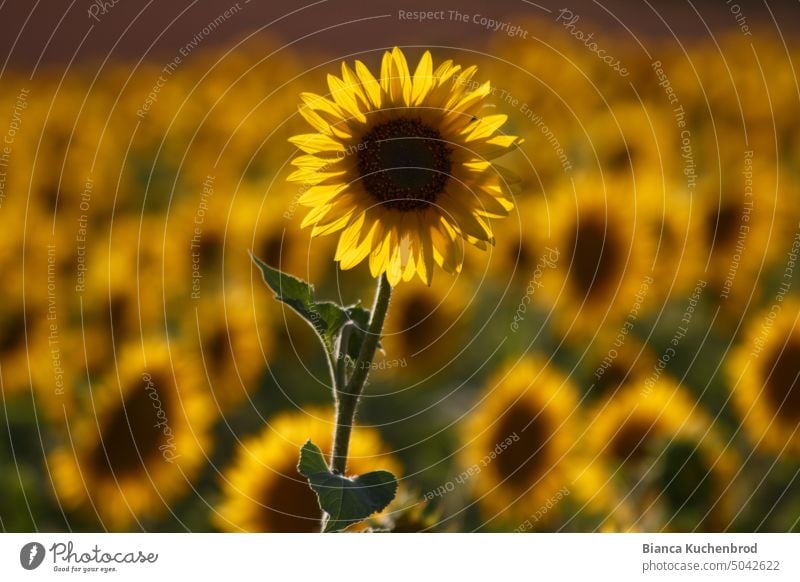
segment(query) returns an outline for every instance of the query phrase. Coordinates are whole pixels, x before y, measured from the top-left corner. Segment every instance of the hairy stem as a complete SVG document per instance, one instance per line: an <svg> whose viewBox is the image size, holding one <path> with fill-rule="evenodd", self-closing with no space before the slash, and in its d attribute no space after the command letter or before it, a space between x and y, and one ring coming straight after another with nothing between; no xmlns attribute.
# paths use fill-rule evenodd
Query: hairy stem
<svg viewBox="0 0 800 582"><path fill-rule="evenodd" d="M336 392L337 396L334 441L331 462L331 470L343 474L346 468L350 437L359 400L370 369L381 334L388 309L392 290L385 273L379 279L374 303L368 328L360 349L353 372L346 386L338 386ZM341 360L338 365L344 365Z"/></svg>

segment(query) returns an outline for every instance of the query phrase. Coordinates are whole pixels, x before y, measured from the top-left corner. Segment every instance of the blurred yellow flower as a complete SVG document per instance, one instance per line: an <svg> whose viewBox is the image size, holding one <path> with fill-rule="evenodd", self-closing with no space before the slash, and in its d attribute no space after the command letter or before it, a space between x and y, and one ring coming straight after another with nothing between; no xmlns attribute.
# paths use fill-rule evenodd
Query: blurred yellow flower
<svg viewBox="0 0 800 582"><path fill-rule="evenodd" d="M746 433L755 446L766 452L776 455L800 456L800 338L800 301L792 297L755 316L748 326L743 340L729 358L727 364L727 371L734 404L741 418Z"/></svg>
<svg viewBox="0 0 800 582"><path fill-rule="evenodd" d="M391 374L409 373L418 377L423 374L445 372L459 352L467 346L464 330L470 318L469 308L471 297L468 285L460 277L450 280L438 280L429 287L420 282L414 282L395 290L381 341L385 349L387 364L390 364Z"/></svg>
<svg viewBox="0 0 800 582"><path fill-rule="evenodd" d="M265 359L272 349L273 338L270 332L259 333L261 319L265 311L258 301L258 296L253 296L243 287L235 287L222 294L204 296L193 309L184 311L180 334L199 355L216 406L223 410L228 410L257 390L261 374L265 368Z"/></svg>
<svg viewBox="0 0 800 582"><path fill-rule="evenodd" d="M320 532L320 513L315 494L297 470L300 448L309 439L325 451L330 450L332 442L333 416L331 410L309 409L301 411L282 413L269 420L268 425L257 435L241 443L232 464L222 475L223 499L212 514L212 521L219 530L232 532ZM377 431L367 428L357 427L353 430L347 469L355 475L379 469L389 471L396 475L401 475L399 463L387 452Z"/></svg>
<svg viewBox="0 0 800 582"><path fill-rule="evenodd" d="M674 297L684 298L685 292L693 288L704 275L705 259L697 249L698 242L704 238L700 224L701 220L697 205L688 194L678 191L674 184L669 182L658 183L653 181L645 186L646 190L643 201L651 206L647 217L650 221L651 236L655 246L654 253L654 291L658 300Z"/></svg>
<svg viewBox="0 0 800 582"><path fill-rule="evenodd" d="M623 101L609 104L608 109L594 114L587 122L587 141L584 149L586 156L585 164L598 172L621 173L631 177L651 173L661 178L667 176L674 168L674 153L678 148L677 141L673 136L671 116L651 103L645 105L639 101L627 102Z"/></svg>
<svg viewBox="0 0 800 582"><path fill-rule="evenodd" d="M87 515L95 514L105 527L113 531L125 530L145 519L153 519L164 513L172 503L187 491L206 459L211 444L209 430L214 417L214 408L202 386L196 363L189 360L172 346L160 341L152 341L142 344L128 344L119 356L117 369L111 372L101 386L92 393L92 410L83 410L70 429L72 440L49 454L49 464L58 498L70 510L80 509Z"/></svg>
<svg viewBox="0 0 800 582"><path fill-rule="evenodd" d="M593 179L585 175L574 181L574 188L567 186L555 193L553 199L542 203L535 228L543 238L541 245L554 249L558 256L554 268L544 269L536 296L554 308L554 322L567 336L590 337L605 327L615 328L626 313L641 317L648 307L648 296L654 281L652 275L652 239L645 216L649 207L643 203L637 203L638 197L630 181Z"/></svg>
<svg viewBox="0 0 800 582"><path fill-rule="evenodd" d="M356 61L354 70L343 62L341 78L329 74L330 98L304 92L300 112L317 133L296 135L290 141L306 154L292 160L297 169L288 179L309 185L299 202L311 208L301 225L313 225L313 236L341 232L335 258L345 270L368 258L373 278L385 272L392 286L416 276L430 285L435 264L450 273L460 271L463 260L463 241L484 248L495 239L487 219L505 217L513 206L508 183L510 174L490 161L511 150L521 139L498 132L508 117L503 114L482 115L486 97L492 92L490 83L472 83L477 67L463 69L448 59L434 70L431 54L426 50L412 75L403 52L398 47L384 54L378 80L361 61Z"/></svg>
<svg viewBox="0 0 800 582"><path fill-rule="evenodd" d="M564 490L583 499L591 498L591 491L587 487L595 475L583 470L587 467L578 448L581 422L576 390L569 380L540 358L534 357L506 365L491 378L475 410L471 411L462 431L461 465L466 468L477 468L469 481L478 499L484 518L489 521L501 518L516 528L515 520L520 523L542 509L553 496ZM551 519L558 511L547 512Z"/></svg>
<svg viewBox="0 0 800 582"><path fill-rule="evenodd" d="M599 406L613 396L624 386L638 383L653 371L656 360L651 350L633 336L623 336L623 341L603 342L598 344L606 350L600 353L594 353L587 361L586 366L591 374L586 378L585 393L596 402L600 401Z"/></svg>
<svg viewBox="0 0 800 582"><path fill-rule="evenodd" d="M650 454L659 452L652 447L662 439L667 440L681 436L700 439L708 428L705 416L691 396L666 377L662 376L657 379L647 378L640 382L626 386L610 399L594 418L589 428L589 441L595 449L606 454L616 462L633 464L648 459Z"/></svg>
<svg viewBox="0 0 800 582"><path fill-rule="evenodd" d="M595 461L609 460L617 477L626 476L632 480L622 486L632 489L624 497L626 502L637 501L636 516L638 526L650 527L651 511L659 515L657 522L673 529L684 530L698 527L717 530L728 527L732 508L732 484L740 463L734 449L721 438L709 417L688 392L667 377L661 376L657 381L651 378L623 387L594 415L586 434L588 446L595 452ZM609 481L604 485L619 496L618 484ZM636 487L647 489L641 499L635 499ZM615 508L625 514L626 509L622 504Z"/></svg>

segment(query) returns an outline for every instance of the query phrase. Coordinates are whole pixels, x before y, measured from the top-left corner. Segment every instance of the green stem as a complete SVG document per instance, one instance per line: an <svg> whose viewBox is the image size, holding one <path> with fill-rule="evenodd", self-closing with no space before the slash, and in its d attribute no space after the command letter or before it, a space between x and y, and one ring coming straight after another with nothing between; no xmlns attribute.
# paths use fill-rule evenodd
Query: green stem
<svg viewBox="0 0 800 582"><path fill-rule="evenodd" d="M355 418L356 411L382 331L389 305L392 289L384 273L379 280L370 320L367 331L362 343L352 376L346 386L339 386L337 392L336 420L331 465L331 470L344 475L346 468L350 437Z"/></svg>

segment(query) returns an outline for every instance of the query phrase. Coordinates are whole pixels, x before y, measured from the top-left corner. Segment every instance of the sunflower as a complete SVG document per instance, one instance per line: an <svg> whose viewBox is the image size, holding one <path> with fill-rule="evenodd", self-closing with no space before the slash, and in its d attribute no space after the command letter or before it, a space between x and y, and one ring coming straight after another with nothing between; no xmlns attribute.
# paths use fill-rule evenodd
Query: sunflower
<svg viewBox="0 0 800 582"><path fill-rule="evenodd" d="M214 196L214 182L209 180L204 190L199 190L197 196L181 199L168 217L167 229L168 235L174 246L174 252L164 255L165 270L181 283L181 288L191 292L195 298L204 292L216 292L222 287L225 261L228 257L229 243L228 236L233 229L229 222L229 206L227 200Z"/></svg>
<svg viewBox="0 0 800 582"><path fill-rule="evenodd" d="M89 250L99 256L94 268L90 268L86 278L85 289L82 293L82 308L73 310L74 324L77 329L82 330L88 344L95 346L98 350L86 353L88 369L94 370L103 367L113 355L114 347L136 340L155 331L162 325L159 318L163 305L159 292L159 272L154 268L139 272L136 260L137 244L130 240L133 247L123 248L119 246L111 250L105 244Z"/></svg>
<svg viewBox="0 0 800 582"><path fill-rule="evenodd" d="M48 352L48 339L49 323L44 316L45 312L41 308L37 308L29 302L25 305L19 297L0 308L0 390L5 398L29 391L32 383L32 372L39 364L37 356L45 356Z"/></svg>
<svg viewBox="0 0 800 582"><path fill-rule="evenodd" d="M704 260L701 253L696 252L697 241L702 239L703 233L699 227L700 222L698 210L689 197L669 183L660 183L650 182L647 187L647 194L643 200L651 206L647 216L650 221L651 237L655 244L653 277L656 282L654 290L659 298L680 297L697 284L698 280L704 276Z"/></svg>
<svg viewBox="0 0 800 582"><path fill-rule="evenodd" d="M583 457L576 444L580 441L578 396L574 387L568 380L538 357L531 357L503 368L488 382L486 392L463 426L462 439L466 444L460 453L461 465L466 469L478 467L470 482L486 521L494 521L503 513L503 522L513 527L536 513L564 488L582 500L590 500L596 487L598 472Z"/></svg>
<svg viewBox="0 0 800 582"><path fill-rule="evenodd" d="M484 249L495 240L488 219L507 216L512 206L508 172L490 161L512 150L521 139L498 132L508 117L503 114L484 114L485 98L492 92L490 83L473 83L476 67L461 68L449 59L434 69L430 51L423 54L412 76L404 52L397 48L384 54L378 80L361 61L355 61L355 71L343 62L341 78L328 75L330 98L304 92L300 113L317 132L293 136L290 141L306 154L292 160L297 169L288 178L309 186L298 202L311 208L301 226L313 225L312 236L341 232L335 256L342 269L350 269L368 257L373 278L385 273L392 285L418 277L430 285L435 264L450 273L461 271L465 242Z"/></svg>
<svg viewBox="0 0 800 582"><path fill-rule="evenodd" d="M40 262L30 262L31 250L23 246L21 232L12 224L6 225L10 229L4 232L6 239L0 247L0 266L6 268L7 277L3 289L4 300L0 306L0 391L7 398L30 390L35 370L41 361L49 366L49 337L52 325L62 323L54 318L61 315L61 305L58 300L60 288L56 286L57 281L52 273L53 264L48 263L48 259L53 260L52 255L46 256L42 253ZM29 261L24 272L19 266L25 252Z"/></svg>
<svg viewBox="0 0 800 582"><path fill-rule="evenodd" d="M50 454L50 465L58 498L67 507L95 514L109 530L125 530L141 519L155 518L167 511L169 504L185 493L205 461L210 446L209 429L214 418L213 405L202 389L196 365L164 342L154 340L143 344L129 344L121 350L118 367L92 395L93 409L84 411L71 426L71 441Z"/></svg>
<svg viewBox="0 0 800 582"><path fill-rule="evenodd" d="M195 309L185 310L181 332L198 352L204 368L207 380L217 405L224 410L239 403L258 387L260 377L265 367L265 358L272 349L272 334L259 332L260 319L265 310L257 305L257 298L252 296L243 288L232 288L225 293L201 298Z"/></svg>
<svg viewBox="0 0 800 582"><path fill-rule="evenodd" d="M736 323L746 307L759 294L758 281L765 267L779 254L785 251L776 244L769 244L772 239L783 242L794 237L786 228L783 214L795 213L781 198L766 166L753 162L750 189L740 181L729 182L724 178L721 191L718 183L706 183L701 186L697 217L701 243L700 252L709 281L709 291L716 295L715 299L726 310L728 317L717 318L723 324ZM734 171L732 167L729 174L735 176L743 174L741 167Z"/></svg>
<svg viewBox="0 0 800 582"><path fill-rule="evenodd" d="M415 281L397 290L394 294L381 341L385 350L387 364L391 362L391 374L409 372L415 376L436 372L453 365L453 360L466 345L465 330L469 320L471 295L464 281L460 277L449 281L439 280L430 286Z"/></svg>
<svg viewBox="0 0 800 582"><path fill-rule="evenodd" d="M745 334L744 340L731 355L726 365L735 406L741 418L746 433L754 444L766 452L777 455L800 456L800 367L800 300L792 298L784 301L778 309L774 307L754 317Z"/></svg>
<svg viewBox="0 0 800 582"><path fill-rule="evenodd" d="M475 278L481 275L481 268L486 269L486 280L480 282L496 286L503 290L510 282L515 285L525 285L533 278L538 278L543 270L552 266L550 259L556 254L544 247L541 236L528 227L530 220L534 220L537 213L541 211L541 199L521 195L515 202L519 220L503 221L497 231L496 236L497 244L491 253L485 253L469 248L465 258L467 263L471 268L467 272ZM514 300L519 300L515 295Z"/></svg>
<svg viewBox="0 0 800 582"><path fill-rule="evenodd" d="M587 376L584 389L588 396L595 401L604 402L611 398L624 386L638 383L651 373L656 360L650 349L635 338L629 335L621 338L615 337L613 341L599 342L604 351L595 350L586 362Z"/></svg>
<svg viewBox="0 0 800 582"><path fill-rule="evenodd" d="M653 245L647 215L649 209L628 180L592 180L588 175L574 180L574 186L555 193L551 201L543 202L534 227L543 239L539 246L552 248L558 256L554 268L544 269L535 297L554 309L554 322L567 336L590 337L605 327L613 329L620 325L624 316L633 312L640 318L650 306L648 300L653 282L652 273Z"/></svg>
<svg viewBox="0 0 800 582"><path fill-rule="evenodd" d="M223 474L223 498L211 519L219 530L232 532L318 532L320 528L320 513L315 495L304 478L296 471L300 448L309 439L326 452L332 444L333 416L330 410L311 409L300 412L284 412L273 418L259 434L240 444L234 462ZM396 460L387 452L376 430L356 426L353 432L347 468L355 474L361 474L375 470L388 470L396 475L400 475L400 468Z"/></svg>
<svg viewBox="0 0 800 582"><path fill-rule="evenodd" d="M655 379L650 378L622 387L596 414L586 433L588 445L595 453L597 462L606 460L617 469L616 476L629 478L624 486L630 488L626 501L635 496L637 487L647 489L636 510L643 524L653 525L647 521L656 513L659 522L672 528L687 529L698 526L717 529L724 527L724 519L729 518L731 510L731 486L739 464L737 455L720 437L711 420L687 391L665 376ZM610 481L606 486L618 491Z"/></svg>
<svg viewBox="0 0 800 582"><path fill-rule="evenodd" d="M290 218L294 212L290 195L297 194L291 190L265 193L252 189L237 194L232 204L232 219L236 226L236 232L231 232L234 260L241 260L243 272L250 274L257 280L261 278L260 272L250 259L246 250L250 250L252 254L271 266L304 279L317 281L321 267L321 261L310 260L312 256L329 251L328 239L310 240L307 232L300 229L298 223Z"/></svg>
<svg viewBox="0 0 800 582"><path fill-rule="evenodd" d="M31 102L31 106L26 115L26 123L31 125L29 180L29 198L31 207L45 215L70 221L80 216L80 195L84 187L86 177L105 174L106 164L94 164L99 151L104 125L104 118L96 95L86 93L86 84L77 76L58 77L50 74L40 87L41 93ZM107 205L109 196L98 196L94 205ZM117 141L106 139L107 144Z"/></svg>
<svg viewBox="0 0 800 582"><path fill-rule="evenodd" d="M674 160L672 143L675 139L670 135L671 123L670 116L661 109L650 105L646 107L639 101L614 103L609 109L591 117L587 128L588 142L577 151L585 151L590 157L583 162L595 171L639 175L643 173L653 173L661 177L668 175L674 167Z"/></svg>

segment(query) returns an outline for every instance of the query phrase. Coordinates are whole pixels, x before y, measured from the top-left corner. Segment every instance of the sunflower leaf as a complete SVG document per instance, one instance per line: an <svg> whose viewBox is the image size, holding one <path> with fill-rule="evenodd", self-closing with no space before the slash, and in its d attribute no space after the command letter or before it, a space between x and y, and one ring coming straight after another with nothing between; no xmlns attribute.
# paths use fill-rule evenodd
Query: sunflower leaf
<svg viewBox="0 0 800 582"><path fill-rule="evenodd" d="M381 511L394 499L398 486L396 478L389 471L375 471L351 478L330 471L318 446L308 440L301 449L298 471L308 479L309 485L316 494L320 508L326 513L325 532L340 531L353 524L365 519L374 513Z"/></svg>
<svg viewBox="0 0 800 582"><path fill-rule="evenodd" d="M311 440L307 440L301 449L300 459L298 465L298 470L303 476L328 471L328 466L321 451Z"/></svg>
<svg viewBox="0 0 800 582"><path fill-rule="evenodd" d="M261 271L264 281L268 285L275 295L276 299L289 306L311 325L320 337L328 351L332 352L339 334L346 323L352 321L356 324L357 328L366 329L366 322L369 318L369 312L359 305L348 307L343 307L331 301L316 301L314 285L270 266L258 258L251 254L251 258Z"/></svg>

